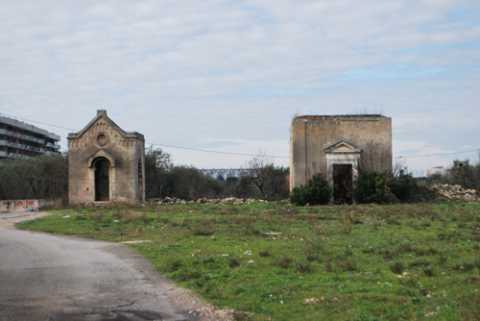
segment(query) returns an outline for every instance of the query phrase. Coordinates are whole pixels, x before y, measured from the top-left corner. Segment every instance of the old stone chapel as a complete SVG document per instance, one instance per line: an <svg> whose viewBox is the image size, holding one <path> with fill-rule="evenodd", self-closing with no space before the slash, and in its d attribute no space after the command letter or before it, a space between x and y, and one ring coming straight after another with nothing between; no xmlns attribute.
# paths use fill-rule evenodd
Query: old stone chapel
<svg viewBox="0 0 480 321"><path fill-rule="evenodd" d="M69 166L69 204L81 204L103 202L115 202L136 203L145 201L145 169L144 165L145 143L144 136L136 132L127 132L122 129L109 118L105 110L99 110L96 117L81 131L69 134L68 138L69 148L68 156Z"/></svg>

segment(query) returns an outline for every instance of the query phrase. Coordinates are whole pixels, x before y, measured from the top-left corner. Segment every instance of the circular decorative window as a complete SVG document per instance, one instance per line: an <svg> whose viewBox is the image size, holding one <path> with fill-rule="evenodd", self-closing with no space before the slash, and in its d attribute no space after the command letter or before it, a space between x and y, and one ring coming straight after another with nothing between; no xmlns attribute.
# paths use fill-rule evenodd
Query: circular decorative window
<svg viewBox="0 0 480 321"><path fill-rule="evenodd" d="M97 144L102 147L104 146L108 143L108 139L106 135L102 133L97 136Z"/></svg>

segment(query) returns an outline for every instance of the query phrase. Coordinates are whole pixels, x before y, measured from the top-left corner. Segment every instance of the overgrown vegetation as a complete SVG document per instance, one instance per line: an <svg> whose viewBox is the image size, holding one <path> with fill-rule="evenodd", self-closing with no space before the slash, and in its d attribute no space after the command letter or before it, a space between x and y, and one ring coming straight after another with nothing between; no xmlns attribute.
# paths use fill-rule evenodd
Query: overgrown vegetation
<svg viewBox="0 0 480 321"><path fill-rule="evenodd" d="M152 208L138 208L76 209L57 211L50 217L22 224L20 228L115 241L140 240L150 241L132 246L152 262L161 273L183 286L191 288L216 305L237 309L239 316L248 316L248 320L302 321L307 320L477 320L480 312L480 204L471 203L332 206L310 207L293 207L283 202L242 205L199 204L183 205L163 205Z"/></svg>
<svg viewBox="0 0 480 321"><path fill-rule="evenodd" d="M270 200L278 200L287 198L289 193L288 182L288 169L281 167L277 167L267 161L262 157L257 157L250 161L248 165L249 169L248 173L238 178L234 177L216 179L203 174L203 173L194 167L178 166L174 166L169 155L159 149L151 148L146 152L146 188L147 198L175 197L188 200L204 197L227 197L232 196L242 198L254 198Z"/></svg>
<svg viewBox="0 0 480 321"><path fill-rule="evenodd" d="M169 155L160 149L151 148L146 151L145 163L146 177L146 199L172 197L189 200L205 197L226 197L233 196L243 198L254 198L272 200L287 199L289 194L288 181L288 169L275 166L261 157L256 158L249 163L250 168L249 175L245 175L239 178L232 177L220 180L205 175L199 170L193 167L185 166L174 166ZM68 196L68 164L66 154L56 156L46 156L34 158L0 161L0 199L27 199L31 198L44 199L61 199L66 200Z"/></svg>
<svg viewBox="0 0 480 321"><path fill-rule="evenodd" d="M420 181L414 177L403 168L394 176L388 174L371 172L363 173L359 174L358 182L355 191L355 198L358 203L375 203L379 204L396 203L400 202L404 203L425 202L431 201L436 198L435 194L429 190L425 183Z"/></svg>
<svg viewBox="0 0 480 321"><path fill-rule="evenodd" d="M309 204L310 205L314 205L327 204L331 201L332 191L327 181L320 175L315 175L307 184L307 185L294 188L292 192L290 197L290 201L294 204L302 206Z"/></svg>
<svg viewBox="0 0 480 321"><path fill-rule="evenodd" d="M34 198L49 199L61 199L66 200L68 187L68 169L66 155L55 155L53 156L43 156L29 159L3 160L0 161L0 199L30 199Z"/></svg>
<svg viewBox="0 0 480 321"><path fill-rule="evenodd" d="M368 172L364 172L359 175L356 188L355 189L355 198L357 202L362 203L393 203L398 200L395 196L390 190L389 183L390 176L384 173Z"/></svg>
<svg viewBox="0 0 480 321"><path fill-rule="evenodd" d="M480 159L476 164L472 164L469 160L460 161L456 160L450 168L443 174L438 174L434 175L428 179L429 183L438 183L455 184L460 185L466 188L473 189L480 191Z"/></svg>

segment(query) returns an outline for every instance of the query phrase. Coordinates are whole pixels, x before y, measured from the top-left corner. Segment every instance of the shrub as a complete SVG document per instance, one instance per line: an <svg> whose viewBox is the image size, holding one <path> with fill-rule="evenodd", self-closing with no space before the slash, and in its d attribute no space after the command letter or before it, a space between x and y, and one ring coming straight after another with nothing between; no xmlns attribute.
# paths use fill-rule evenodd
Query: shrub
<svg viewBox="0 0 480 321"><path fill-rule="evenodd" d="M389 185L389 179L388 175L384 173L370 172L365 172L360 174L357 183L355 190L355 197L358 203L393 203L399 200L394 195L390 190Z"/></svg>
<svg viewBox="0 0 480 321"><path fill-rule="evenodd" d="M336 268L341 271L344 272L350 272L357 271L358 269L356 262L351 258L340 258L342 259L338 259L336 263Z"/></svg>
<svg viewBox="0 0 480 321"><path fill-rule="evenodd" d="M332 195L332 191L326 180L320 175L316 175L304 186L294 188L291 194L290 199L292 203L297 205L304 206L308 204L313 205L328 204L330 201Z"/></svg>
<svg viewBox="0 0 480 321"><path fill-rule="evenodd" d="M230 258L228 263L230 268L235 268L240 266L241 264L239 260L235 258Z"/></svg>
<svg viewBox="0 0 480 321"><path fill-rule="evenodd" d="M426 184L420 184L411 174L406 172L403 168L399 173L390 180L389 185L391 191L396 197L399 201L404 202L415 202L430 201L435 199L435 194L424 185Z"/></svg>
<svg viewBox="0 0 480 321"><path fill-rule="evenodd" d="M262 257L270 257L271 255L271 253L267 250L263 250L259 252L259 256Z"/></svg>
<svg viewBox="0 0 480 321"><path fill-rule="evenodd" d="M431 266L428 266L423 269L424 274L428 277L432 277L436 275L436 273L435 269Z"/></svg>
<svg viewBox="0 0 480 321"><path fill-rule="evenodd" d="M179 260L173 260L167 264L166 270L169 272L173 272L177 271L181 268L183 267L183 262Z"/></svg>
<svg viewBox="0 0 480 321"><path fill-rule="evenodd" d="M278 266L282 268L287 269L292 265L293 261L291 258L287 257L282 257L277 263Z"/></svg>
<svg viewBox="0 0 480 321"><path fill-rule="evenodd" d="M390 266L391 271L396 274L402 274L404 272L405 268L404 264L401 262L396 262Z"/></svg>
<svg viewBox="0 0 480 321"><path fill-rule="evenodd" d="M402 202L410 202L415 200L418 187L417 183L415 179L412 175L407 173L403 170L401 170L398 176L393 177L390 183L390 188L393 194Z"/></svg>
<svg viewBox="0 0 480 321"><path fill-rule="evenodd" d="M299 262L297 263L296 264L296 271L303 274L311 273L314 270L309 262Z"/></svg>

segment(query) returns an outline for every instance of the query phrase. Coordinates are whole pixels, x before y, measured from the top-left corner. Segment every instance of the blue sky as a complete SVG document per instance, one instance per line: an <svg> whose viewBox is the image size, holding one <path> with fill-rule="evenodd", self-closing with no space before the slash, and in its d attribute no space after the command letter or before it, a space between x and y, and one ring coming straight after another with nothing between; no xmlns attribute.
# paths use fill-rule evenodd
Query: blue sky
<svg viewBox="0 0 480 321"><path fill-rule="evenodd" d="M46 0L40 1L4 0L0 9L0 111L78 130L95 115L96 109L106 108L114 120L127 129L144 132L148 143L188 146L234 152L288 155L289 129L291 119L295 114L380 113L393 117L395 156L445 153L479 148L480 88L480 2L472 0L260 0L60 1ZM246 165L248 157L199 153L165 148L172 155L175 162L203 167L237 167ZM447 164L455 155L402 159L413 170L420 172L434 166ZM456 157L477 159L475 152ZM65 137L67 130L49 128ZM288 165L288 159L275 159L278 164Z"/></svg>

